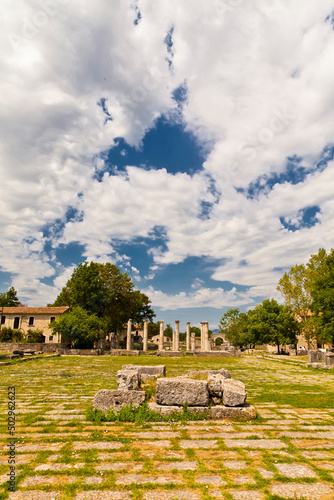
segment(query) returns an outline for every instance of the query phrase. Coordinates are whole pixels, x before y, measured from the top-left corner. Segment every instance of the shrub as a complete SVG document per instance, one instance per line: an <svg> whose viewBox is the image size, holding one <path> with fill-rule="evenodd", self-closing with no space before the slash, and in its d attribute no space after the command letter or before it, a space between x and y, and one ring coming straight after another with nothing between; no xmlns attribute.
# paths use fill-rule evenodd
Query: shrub
<svg viewBox="0 0 334 500"><path fill-rule="evenodd" d="M43 333L43 330L33 329L28 329L27 331L27 335L25 339L25 342L38 343L42 343L45 341Z"/></svg>
<svg viewBox="0 0 334 500"><path fill-rule="evenodd" d="M12 328L8 327L2 327L0 333L0 342L18 342L22 341L23 337L23 332L20 330L13 330Z"/></svg>
<svg viewBox="0 0 334 500"><path fill-rule="evenodd" d="M91 407L86 410L86 419L94 422L98 424L102 422L113 422L117 421L122 422L134 422L138 424L141 424L145 422L169 422L182 421L180 422L203 420L207 418L207 412L204 411L198 414L195 414L189 411L186 405L183 406L183 411L179 412L175 411L169 415L163 416L158 412L151 410L146 402L138 407L133 407L131 404L120 409L117 413L110 409L107 414L100 410Z"/></svg>

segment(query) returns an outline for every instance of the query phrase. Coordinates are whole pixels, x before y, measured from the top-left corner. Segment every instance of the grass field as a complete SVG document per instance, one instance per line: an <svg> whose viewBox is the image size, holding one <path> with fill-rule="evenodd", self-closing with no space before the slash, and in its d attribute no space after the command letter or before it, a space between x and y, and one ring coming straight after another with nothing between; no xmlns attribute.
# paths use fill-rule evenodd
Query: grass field
<svg viewBox="0 0 334 500"><path fill-rule="evenodd" d="M243 500L310 498L327 500L334 499L334 371L314 370L306 367L302 360L269 359L246 356L239 358L158 358L154 356L126 357L84 357L71 356L34 360L20 364L16 362L0 368L1 405L0 434L2 448L0 456L0 499L30 500L66 499L165 500L184 499L191 500L216 498ZM85 413L98 389L116 389L116 372L127 363L149 365L166 364L168 376L181 375L191 370L227 368L233 377L244 382L248 393L248 402L258 409L258 418L251 422L210 421L179 423L148 423L141 426L119 422L96 425L86 421ZM8 387L15 387L16 399L15 460L17 487L14 493L8 490L8 446L11 437L8 432Z"/></svg>

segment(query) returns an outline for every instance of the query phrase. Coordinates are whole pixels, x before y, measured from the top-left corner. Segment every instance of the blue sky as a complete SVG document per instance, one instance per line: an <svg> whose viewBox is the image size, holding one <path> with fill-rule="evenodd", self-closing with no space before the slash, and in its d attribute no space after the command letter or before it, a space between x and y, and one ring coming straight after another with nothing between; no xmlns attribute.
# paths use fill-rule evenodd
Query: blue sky
<svg viewBox="0 0 334 500"><path fill-rule="evenodd" d="M130 275L137 288L148 294L159 319L172 324L178 318L184 331L186 322L208 321L213 329L229 306L247 310L266 298L282 299L276 289L280 276L293 265L304 262L322 246L329 251L334 245L334 131L333 108L334 70L331 57L334 49L333 0L321 0L313 5L298 0L269 3L263 0L232 2L225 0L180 4L177 0L97 1L92 5L54 0L48 3L4 0L2 21L1 68L6 77L1 91L1 212L5 215L0 222L0 291L14 285L23 303L42 306L53 301L78 264L85 261L112 262Z"/></svg>

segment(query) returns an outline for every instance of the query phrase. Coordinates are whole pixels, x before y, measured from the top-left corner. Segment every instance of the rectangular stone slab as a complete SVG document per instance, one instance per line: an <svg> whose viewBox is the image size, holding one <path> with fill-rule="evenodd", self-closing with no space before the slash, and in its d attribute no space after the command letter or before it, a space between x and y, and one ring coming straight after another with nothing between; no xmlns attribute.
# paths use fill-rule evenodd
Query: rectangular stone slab
<svg viewBox="0 0 334 500"><path fill-rule="evenodd" d="M136 370L140 376L141 375L143 374L148 375L161 376L165 377L166 375L166 365L147 366L128 364L130 365L126 365L122 366L122 370Z"/></svg>
<svg viewBox="0 0 334 500"><path fill-rule="evenodd" d="M210 411L210 415L211 419L215 420L226 419L233 419L245 421L257 418L256 417L256 411L254 407L249 405L244 405L246 406L237 407L215 406L211 407Z"/></svg>
<svg viewBox="0 0 334 500"><path fill-rule="evenodd" d="M111 409L115 411L118 411L125 406L132 404L132 406L137 407L141 405L145 400L145 391L115 390L100 390L95 396L93 400L93 407L96 409L100 409L106 413Z"/></svg>
<svg viewBox="0 0 334 500"><path fill-rule="evenodd" d="M156 400L157 404L167 406L180 406L184 405L193 406L208 406L209 402L208 382L204 380L194 380L186 378L162 378L157 380L156 395Z"/></svg>
<svg viewBox="0 0 334 500"><path fill-rule="evenodd" d="M167 406L159 405L155 403L151 402L153 403L148 403L149 408L153 411L159 412L162 416L166 416L171 414L174 412L176 412L180 413L184 410L182 406ZM189 407L188 410L189 412L197 415L200 414L204 413L206 415L210 414L209 413L209 408L200 406L197 406L193 407Z"/></svg>

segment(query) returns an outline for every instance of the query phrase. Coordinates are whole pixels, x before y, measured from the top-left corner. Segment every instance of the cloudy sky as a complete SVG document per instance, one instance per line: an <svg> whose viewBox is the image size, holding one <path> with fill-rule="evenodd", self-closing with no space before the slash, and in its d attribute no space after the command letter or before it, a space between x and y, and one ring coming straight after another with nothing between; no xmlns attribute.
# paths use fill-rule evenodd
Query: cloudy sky
<svg viewBox="0 0 334 500"><path fill-rule="evenodd" d="M14 285L21 300L31 306L52 303L77 264L86 261L113 262L130 275L138 288L148 294L160 320L186 322L208 321L213 329L228 307L251 308L266 297L281 298L275 288L283 272L295 264L305 262L321 247L332 249L334 231L334 0L251 0L29 0L1 0L1 88L0 283L1 292Z"/></svg>

